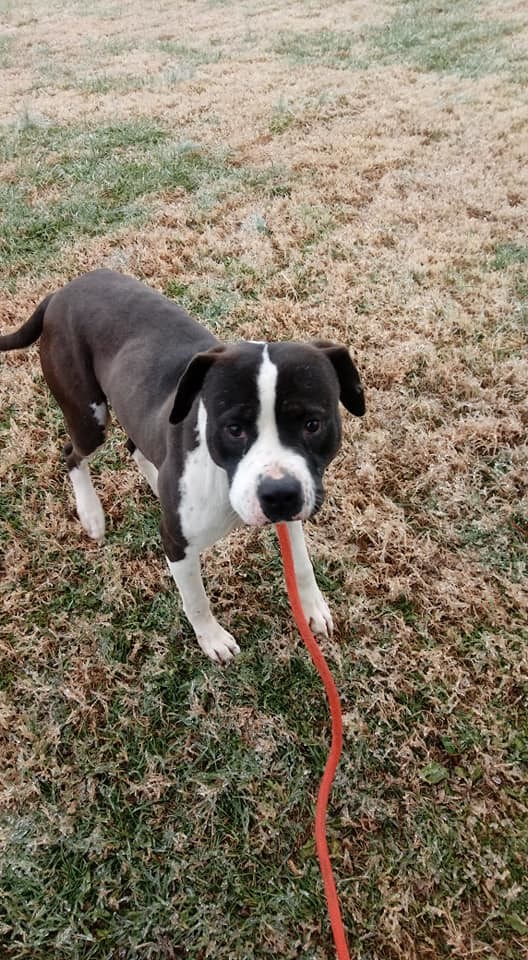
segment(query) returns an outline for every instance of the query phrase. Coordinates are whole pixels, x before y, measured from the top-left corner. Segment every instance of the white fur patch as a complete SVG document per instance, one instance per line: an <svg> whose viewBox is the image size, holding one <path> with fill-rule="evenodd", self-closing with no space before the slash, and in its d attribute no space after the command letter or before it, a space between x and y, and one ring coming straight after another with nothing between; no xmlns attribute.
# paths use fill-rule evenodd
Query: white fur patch
<svg viewBox="0 0 528 960"><path fill-rule="evenodd" d="M215 464L210 455L206 437L207 414L204 404L200 401L196 431L198 444L187 456L180 484L181 506L180 516L183 536L194 549L201 550L214 543L237 525L239 521L229 502L227 474L224 469Z"/></svg>
<svg viewBox="0 0 528 960"><path fill-rule="evenodd" d="M158 471L154 464L145 457L137 447L132 455L141 473L144 477L155 495L158 496Z"/></svg>
<svg viewBox="0 0 528 960"><path fill-rule="evenodd" d="M82 460L78 467L74 467L69 473L75 497L77 514L82 525L88 535L95 540L103 540L105 531L105 519L101 503L93 486L87 462L86 460Z"/></svg>
<svg viewBox="0 0 528 960"><path fill-rule="evenodd" d="M258 526L269 522L260 505L257 493L260 482L265 478L279 479L287 474L297 479L301 486L303 502L302 508L297 519L306 519L311 513L315 504L315 485L306 461L300 454L282 444L279 437L275 411L278 369L269 356L269 347L265 345L257 382L259 405L259 414L257 422L257 438L239 464L233 478L229 494L232 506L245 523Z"/></svg>
<svg viewBox="0 0 528 960"><path fill-rule="evenodd" d="M108 410L107 406L105 402L99 403L94 402L90 404L90 406L93 415L96 421L103 429L106 427L108 416Z"/></svg>

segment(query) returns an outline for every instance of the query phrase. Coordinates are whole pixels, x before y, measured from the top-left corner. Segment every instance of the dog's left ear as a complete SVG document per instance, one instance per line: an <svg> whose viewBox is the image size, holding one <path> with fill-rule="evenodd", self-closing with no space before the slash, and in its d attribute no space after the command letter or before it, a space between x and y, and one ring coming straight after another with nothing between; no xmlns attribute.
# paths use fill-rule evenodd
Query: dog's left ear
<svg viewBox="0 0 528 960"><path fill-rule="evenodd" d="M346 409L356 416L363 416L365 412L365 402L364 393L358 371L346 347L328 341L318 340L311 343L323 352L324 352L334 367L340 386L340 399Z"/></svg>
<svg viewBox="0 0 528 960"><path fill-rule="evenodd" d="M172 410L168 420L172 424L180 423L188 414L197 395L201 389L207 373L211 366L226 349L224 345L220 344L208 351L197 353L190 361L180 379L177 386Z"/></svg>

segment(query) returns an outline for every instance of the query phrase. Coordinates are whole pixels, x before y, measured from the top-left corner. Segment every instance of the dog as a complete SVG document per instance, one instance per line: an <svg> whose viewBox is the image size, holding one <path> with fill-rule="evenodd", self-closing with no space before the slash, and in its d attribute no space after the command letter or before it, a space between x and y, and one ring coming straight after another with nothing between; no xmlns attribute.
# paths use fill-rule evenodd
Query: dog
<svg viewBox="0 0 528 960"><path fill-rule="evenodd" d="M339 401L356 417L365 413L364 393L358 372L346 347L329 342L220 342L175 303L135 279L110 270L99 269L76 278L45 298L19 331L0 337L0 352L27 347L40 338L41 370L63 413L71 442L63 449L80 522L88 535L99 542L104 538L105 517L90 476L88 458L104 442L110 407L128 437L127 446L161 505L161 537L169 568L179 589L185 613L205 654L218 664L226 664L240 651L237 642L214 618L201 578L200 553L242 522L256 527L285 521L290 534L295 570L304 613L315 635L329 636L333 629L331 613L317 585L304 540L302 522L315 514L323 502L323 473L342 443Z"/></svg>

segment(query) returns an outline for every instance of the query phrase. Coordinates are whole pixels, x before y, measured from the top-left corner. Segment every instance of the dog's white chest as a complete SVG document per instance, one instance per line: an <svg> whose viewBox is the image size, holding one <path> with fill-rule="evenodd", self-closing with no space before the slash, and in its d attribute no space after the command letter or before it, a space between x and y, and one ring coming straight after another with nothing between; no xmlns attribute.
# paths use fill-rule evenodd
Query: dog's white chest
<svg viewBox="0 0 528 960"><path fill-rule="evenodd" d="M199 550L211 545L242 522L230 505L228 480L226 471L213 462L208 449L206 435L207 414L204 405L200 402L197 425L197 446L187 454L184 468L180 482L180 514L182 533L186 540Z"/></svg>

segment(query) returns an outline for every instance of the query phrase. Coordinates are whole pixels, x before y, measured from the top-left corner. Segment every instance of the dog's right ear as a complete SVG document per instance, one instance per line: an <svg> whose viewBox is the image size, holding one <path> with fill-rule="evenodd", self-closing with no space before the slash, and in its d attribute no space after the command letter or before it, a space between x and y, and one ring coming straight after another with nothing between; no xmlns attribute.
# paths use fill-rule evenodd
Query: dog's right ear
<svg viewBox="0 0 528 960"><path fill-rule="evenodd" d="M197 395L201 389L207 373L211 366L226 349L225 345L220 344L208 351L198 353L192 358L181 377L177 386L172 410L168 420L172 424L180 423L188 414Z"/></svg>

